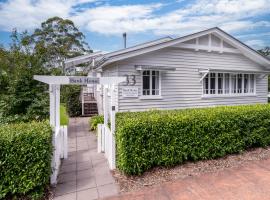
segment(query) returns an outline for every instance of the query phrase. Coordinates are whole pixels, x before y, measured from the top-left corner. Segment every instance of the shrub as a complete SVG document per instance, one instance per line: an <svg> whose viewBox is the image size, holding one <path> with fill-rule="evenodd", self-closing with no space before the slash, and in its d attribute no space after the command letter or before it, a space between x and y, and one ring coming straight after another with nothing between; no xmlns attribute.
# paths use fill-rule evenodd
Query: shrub
<svg viewBox="0 0 270 200"><path fill-rule="evenodd" d="M51 171L50 163L51 165L52 145L52 131L50 125L46 122L33 122L29 123L23 123L4 125L0 127L0 175L1 179L0 184L0 198L20 196L21 195L31 195L31 198L41 195L44 188L49 182Z"/></svg>
<svg viewBox="0 0 270 200"><path fill-rule="evenodd" d="M98 116L93 116L91 117L89 122L90 126L90 130L94 131L98 129L97 128L98 124L103 124L104 122L104 116L102 115L96 115Z"/></svg>
<svg viewBox="0 0 270 200"><path fill-rule="evenodd" d="M247 106L227 106L211 108L178 110L168 111L156 111L125 113L117 113L116 133L117 147L117 165L120 170L127 174L140 174L149 169L156 166L171 166L182 163L188 160L195 161L205 159L211 159L221 157L227 154L238 153L248 148L255 147L264 147L270 144L270 105L251 105Z"/></svg>
<svg viewBox="0 0 270 200"><path fill-rule="evenodd" d="M81 86L77 85L72 85L67 87L65 92L66 98L66 103L67 111L70 117L80 116L81 114L82 108L80 100L81 88Z"/></svg>

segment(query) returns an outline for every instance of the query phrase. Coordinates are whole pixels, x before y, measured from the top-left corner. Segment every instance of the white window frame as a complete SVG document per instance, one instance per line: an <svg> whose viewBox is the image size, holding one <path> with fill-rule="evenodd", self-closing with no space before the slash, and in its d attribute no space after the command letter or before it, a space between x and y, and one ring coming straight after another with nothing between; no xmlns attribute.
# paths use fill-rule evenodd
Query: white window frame
<svg viewBox="0 0 270 200"><path fill-rule="evenodd" d="M201 86L202 86L202 97L230 97L249 96L256 96L256 78L257 80L256 74L247 73L228 73L224 72L220 73L223 74L223 80L222 78L223 84L222 93L220 94L218 94L218 74L221 72L208 72L207 76L206 76L203 78ZM242 74L241 85L242 83L242 88L240 93L233 93L232 82L232 75L236 75L236 91L238 91L238 74ZM210 94L210 84L211 74L215 74L215 92L212 94ZM229 74L229 93L225 93L225 74ZM246 94L244 91L244 78L246 74L248 75L248 85L247 83L248 88L248 92ZM205 94L205 87L204 89L205 82L205 78L208 77L208 94ZM253 88L253 92L250 92L251 80L251 75L253 75L254 79Z"/></svg>
<svg viewBox="0 0 270 200"><path fill-rule="evenodd" d="M141 95L140 99L158 99L162 98L161 91L162 93L161 82L161 71L159 70L142 70L141 73ZM159 94L157 95L143 95L143 72L145 71L150 71L150 93L152 93L152 72L154 71L158 71L159 73Z"/></svg>

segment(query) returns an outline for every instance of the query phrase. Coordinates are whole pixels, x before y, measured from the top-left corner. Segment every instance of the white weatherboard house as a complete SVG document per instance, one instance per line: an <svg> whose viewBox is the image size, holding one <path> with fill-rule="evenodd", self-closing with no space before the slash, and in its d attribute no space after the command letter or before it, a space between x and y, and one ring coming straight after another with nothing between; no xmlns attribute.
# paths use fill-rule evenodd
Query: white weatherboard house
<svg viewBox="0 0 270 200"><path fill-rule="evenodd" d="M72 62L74 64L84 62L91 60L95 72L97 72L97 76L124 76L128 79L125 83L121 83L114 87L116 112L131 111L140 111L152 109L175 109L224 105L254 104L257 103L267 103L268 85L268 78L267 77L270 72L270 60L236 39L219 28L212 28L207 30L182 37L176 38L167 37L110 53L102 54L99 52L92 54L83 56ZM98 86L95 95L97 100L99 112L102 113L102 91Z"/></svg>

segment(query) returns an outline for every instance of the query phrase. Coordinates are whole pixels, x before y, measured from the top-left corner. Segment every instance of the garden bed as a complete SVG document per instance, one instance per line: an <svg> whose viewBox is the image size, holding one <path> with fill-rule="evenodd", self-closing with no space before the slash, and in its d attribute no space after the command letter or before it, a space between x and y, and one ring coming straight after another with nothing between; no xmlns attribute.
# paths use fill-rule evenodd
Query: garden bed
<svg viewBox="0 0 270 200"><path fill-rule="evenodd" d="M118 170L113 170L113 175L120 188L120 192L123 193L127 192L134 191L150 186L154 185L158 185L165 182L172 181L178 179L183 179L190 176L197 176L204 173L216 172L221 171L228 168L232 168L239 167L252 161L270 159L270 147L265 148L257 148L246 151L240 154L229 155L219 159L207 160L200 161L196 162L188 162L184 164L176 166L171 168L157 167L144 173L143 175L139 176L127 176L122 173Z"/></svg>

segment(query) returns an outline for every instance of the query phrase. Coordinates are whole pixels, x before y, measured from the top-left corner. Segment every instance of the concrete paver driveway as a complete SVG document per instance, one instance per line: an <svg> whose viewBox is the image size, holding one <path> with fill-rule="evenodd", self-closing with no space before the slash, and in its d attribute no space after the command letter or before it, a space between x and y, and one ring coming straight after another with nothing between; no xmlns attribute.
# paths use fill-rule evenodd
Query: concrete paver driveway
<svg viewBox="0 0 270 200"><path fill-rule="evenodd" d="M107 200L157 200L220 200L218 199L225 200L270 200L270 159L267 160L251 162L245 166L229 169L214 173L207 173L199 176L176 180L176 181L164 183L159 186L150 187L140 191L121 195L109 198Z"/></svg>

